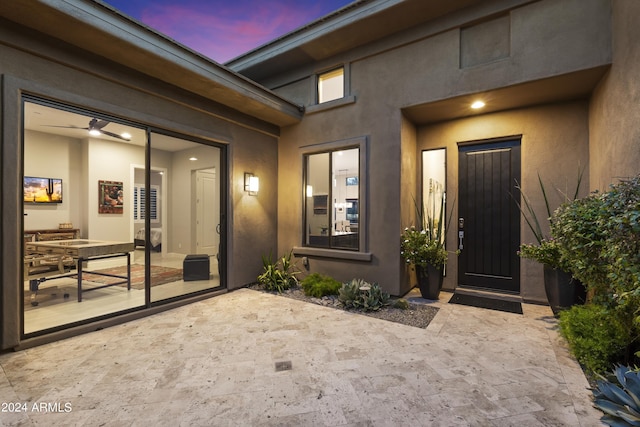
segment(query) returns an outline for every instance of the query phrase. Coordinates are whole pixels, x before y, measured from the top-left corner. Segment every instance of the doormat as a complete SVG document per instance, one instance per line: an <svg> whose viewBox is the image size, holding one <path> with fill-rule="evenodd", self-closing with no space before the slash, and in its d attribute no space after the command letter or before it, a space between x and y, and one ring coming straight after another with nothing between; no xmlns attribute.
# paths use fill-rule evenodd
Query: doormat
<svg viewBox="0 0 640 427"><path fill-rule="evenodd" d="M458 304L501 311L520 314L523 314L522 305L518 302L501 300L473 295L457 293L455 293L449 301L449 303Z"/></svg>

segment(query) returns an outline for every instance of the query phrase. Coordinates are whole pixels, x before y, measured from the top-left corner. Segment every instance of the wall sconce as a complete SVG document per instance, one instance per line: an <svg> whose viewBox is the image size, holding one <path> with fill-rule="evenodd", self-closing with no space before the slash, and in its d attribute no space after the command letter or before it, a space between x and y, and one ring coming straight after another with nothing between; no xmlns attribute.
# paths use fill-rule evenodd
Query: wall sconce
<svg viewBox="0 0 640 427"><path fill-rule="evenodd" d="M259 178L251 173L244 172L244 190L250 194L248 195L257 195L257 194L259 190Z"/></svg>
<svg viewBox="0 0 640 427"><path fill-rule="evenodd" d="M312 197L313 195L313 187L311 185L307 185L306 188L306 196L308 197Z"/></svg>

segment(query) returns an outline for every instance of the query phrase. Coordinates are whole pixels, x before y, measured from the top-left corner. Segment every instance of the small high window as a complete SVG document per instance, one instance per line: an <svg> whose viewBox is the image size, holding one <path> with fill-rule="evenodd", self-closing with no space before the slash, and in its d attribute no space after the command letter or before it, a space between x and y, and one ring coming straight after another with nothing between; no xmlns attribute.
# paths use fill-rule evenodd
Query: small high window
<svg viewBox="0 0 640 427"><path fill-rule="evenodd" d="M345 93L344 86L344 68L341 67L318 75L318 104L338 99L343 98Z"/></svg>

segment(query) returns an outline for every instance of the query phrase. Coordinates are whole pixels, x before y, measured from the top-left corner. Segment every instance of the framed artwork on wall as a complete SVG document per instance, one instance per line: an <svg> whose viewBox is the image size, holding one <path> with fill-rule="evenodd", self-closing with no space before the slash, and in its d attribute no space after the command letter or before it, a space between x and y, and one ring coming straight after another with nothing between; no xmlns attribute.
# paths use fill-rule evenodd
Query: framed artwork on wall
<svg viewBox="0 0 640 427"><path fill-rule="evenodd" d="M123 214L123 182L99 180L99 213L108 214Z"/></svg>
<svg viewBox="0 0 640 427"><path fill-rule="evenodd" d="M54 178L49 178L31 177L25 176L24 179L23 193L24 195L23 199L25 203L62 203L62 179Z"/></svg>

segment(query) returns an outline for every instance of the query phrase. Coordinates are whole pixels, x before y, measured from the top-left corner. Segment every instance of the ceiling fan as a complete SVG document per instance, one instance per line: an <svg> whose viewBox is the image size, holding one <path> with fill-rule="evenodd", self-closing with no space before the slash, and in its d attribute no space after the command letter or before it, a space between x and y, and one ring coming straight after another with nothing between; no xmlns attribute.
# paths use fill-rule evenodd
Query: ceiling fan
<svg viewBox="0 0 640 427"><path fill-rule="evenodd" d="M102 129L107 126L111 122L104 120L99 120L95 118L89 122L88 127L81 127L70 125L68 126L42 125L47 127L70 128L77 129L88 130L90 134L96 136L102 134L115 138L127 141L130 141L130 137L125 137Z"/></svg>

